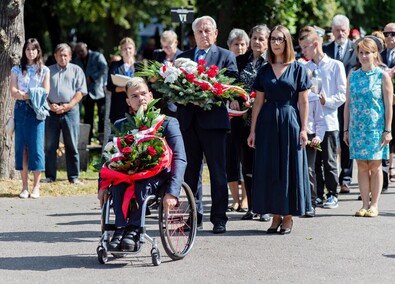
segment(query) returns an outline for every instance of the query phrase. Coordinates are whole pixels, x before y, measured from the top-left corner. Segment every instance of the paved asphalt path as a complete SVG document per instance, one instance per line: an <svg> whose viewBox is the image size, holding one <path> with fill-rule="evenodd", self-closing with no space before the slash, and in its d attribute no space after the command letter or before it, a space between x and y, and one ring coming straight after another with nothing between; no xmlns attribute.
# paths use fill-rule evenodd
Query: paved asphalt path
<svg viewBox="0 0 395 284"><path fill-rule="evenodd" d="M357 200L357 185L352 186L352 193L340 196L340 206L336 209L318 209L316 218L295 218L292 234L283 236L279 235L268 235L264 232L270 224L257 221L240 221L241 213L230 213L226 235L213 235L211 231L212 227L208 220L209 205L208 186L205 187L205 215L204 230L199 232L194 246L190 254L181 261L171 261L161 246L162 264L156 268L151 264L150 246L146 245L138 255L120 259L111 258L107 264L102 265L97 262L96 249L100 234L100 213L96 196L92 195L65 197L43 197L37 200L22 200L18 198L0 198L0 283L104 283L110 281L116 283L326 283L395 283L395 189L393 184L387 193L382 196L380 203L380 216L376 218L361 218L353 217L354 212L361 207L361 202ZM149 218L148 229L154 236L158 236L157 219Z"/></svg>

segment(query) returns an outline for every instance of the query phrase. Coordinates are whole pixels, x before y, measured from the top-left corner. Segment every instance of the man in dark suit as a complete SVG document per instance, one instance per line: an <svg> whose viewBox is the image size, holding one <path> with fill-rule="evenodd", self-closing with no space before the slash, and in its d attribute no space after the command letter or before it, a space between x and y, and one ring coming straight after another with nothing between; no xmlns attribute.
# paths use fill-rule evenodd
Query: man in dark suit
<svg viewBox="0 0 395 284"><path fill-rule="evenodd" d="M353 46L353 42L348 38L350 31L350 26L349 19L343 15L336 15L332 21L332 32L336 40L328 44L323 47L323 51L331 58L341 61L343 63L347 75L357 62L356 54ZM349 193L349 186L352 180L353 160L351 160L348 146L344 143L343 139L344 109L344 104L338 108L339 130L339 135L341 151L341 172L339 178L339 183L341 187L340 193Z"/></svg>
<svg viewBox="0 0 395 284"><path fill-rule="evenodd" d="M227 218L226 213L228 205L228 194L226 170L226 135L230 128L229 118L225 105L217 106L213 106L211 110L207 111L196 105L192 102L185 105L178 105L177 114L184 140L188 163L185 175L185 181L191 188L195 195L198 209L198 227L202 228L203 215L202 194L201 176L203 161L203 153L206 159L210 174L211 195L212 203L210 217L210 221L214 224L213 233L225 233ZM189 58L195 61L203 58L206 62L206 66L215 65L220 69L227 68L225 75L235 77L236 79L238 72L235 57L231 52L215 45L218 32L215 20L208 16L204 16L195 20L192 25L197 47L183 53L177 58Z"/></svg>
<svg viewBox="0 0 395 284"><path fill-rule="evenodd" d="M103 134L104 130L104 121L105 99L104 87L106 83L108 66L103 54L96 51L89 50L87 44L82 42L76 44L75 49L74 49L77 55L73 62L84 70L89 94L85 96L82 102L85 108L84 123L91 125L89 136L89 141L91 141L94 122L94 108L96 103L98 110L98 115L99 123L97 132Z"/></svg>
<svg viewBox="0 0 395 284"><path fill-rule="evenodd" d="M388 23L384 28L384 32L386 48L381 54L382 60L389 68L393 68L395 65L395 23ZM390 160L383 160L383 193L388 189L389 181L395 181L394 167L392 162L394 149L394 143L392 140L390 143ZM395 118L393 115L392 124L392 135L395 135ZM393 106L393 111L395 111L395 106Z"/></svg>
<svg viewBox="0 0 395 284"><path fill-rule="evenodd" d="M117 250L134 251L138 250L139 242L138 229L141 223L142 206L146 197L158 191L160 187L166 184L164 202L165 209L175 207L180 190L182 184L186 166L186 156L183 141L178 122L175 118L167 117L162 125L163 129L162 133L173 153L171 165L171 170L166 169L155 176L147 179L139 180L135 182L135 194L139 207L131 212L126 220L122 211L122 204L126 188L130 185L127 183L121 183L112 187L113 201L113 207L115 215L115 226L117 227L109 244L110 250ZM140 77L133 77L126 85L127 98L125 103L127 103L135 114L141 105L146 108L153 97L152 93L148 89L146 82ZM106 199L107 190L99 190L98 197L102 206ZM116 121L114 126L120 131L123 124L127 122L127 117Z"/></svg>

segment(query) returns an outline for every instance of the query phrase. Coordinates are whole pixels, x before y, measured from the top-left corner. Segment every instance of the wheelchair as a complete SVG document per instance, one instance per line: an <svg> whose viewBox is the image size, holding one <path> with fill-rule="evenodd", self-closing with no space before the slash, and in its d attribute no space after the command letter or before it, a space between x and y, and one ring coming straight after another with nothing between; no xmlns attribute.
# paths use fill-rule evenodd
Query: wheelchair
<svg viewBox="0 0 395 284"><path fill-rule="evenodd" d="M107 189L107 200L103 205L101 215L101 227L102 235L99 241L97 249L97 254L99 263L104 264L108 261L109 253L115 258L121 258L131 254L135 254L139 253L145 242L148 241L152 247L150 252L153 265L158 266L161 262L161 256L156 238L150 237L146 231L145 224L146 210L149 205L158 205L159 230L162 246L169 257L173 260L179 260L184 258L191 250L193 246L197 229L197 214L194 196L188 185L184 182L181 187L180 194L176 206L169 211L169 214L166 214L162 200L165 194L162 188L157 195L149 195L145 200L142 206L142 211L141 224L138 230L140 236L139 241L139 248L136 252L120 251L113 251L109 250L108 245L110 241L110 231L115 231L115 224L111 223L110 212L112 197L112 188Z"/></svg>

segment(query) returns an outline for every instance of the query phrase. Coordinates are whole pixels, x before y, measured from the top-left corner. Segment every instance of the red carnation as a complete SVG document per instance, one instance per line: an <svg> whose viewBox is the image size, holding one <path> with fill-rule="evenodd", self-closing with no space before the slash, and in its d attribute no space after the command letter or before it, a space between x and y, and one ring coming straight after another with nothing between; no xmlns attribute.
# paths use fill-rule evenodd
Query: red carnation
<svg viewBox="0 0 395 284"><path fill-rule="evenodd" d="M206 60L202 59L199 59L198 62L199 65L204 66L206 64Z"/></svg>
<svg viewBox="0 0 395 284"><path fill-rule="evenodd" d="M210 89L210 85L206 82L202 82L200 85L200 86L203 91L206 91Z"/></svg>
<svg viewBox="0 0 395 284"><path fill-rule="evenodd" d="M130 147L124 147L121 151L124 156L129 156L132 152L132 148Z"/></svg>
<svg viewBox="0 0 395 284"><path fill-rule="evenodd" d="M187 79L189 82L193 82L196 78L197 77L193 74L188 74L188 73L185 75Z"/></svg>
<svg viewBox="0 0 395 284"><path fill-rule="evenodd" d="M132 135L127 135L126 137L125 135L124 141L129 145L133 144L134 140L134 136Z"/></svg>
<svg viewBox="0 0 395 284"><path fill-rule="evenodd" d="M167 69L166 65L163 65L162 68L162 72L165 73Z"/></svg>
<svg viewBox="0 0 395 284"><path fill-rule="evenodd" d="M152 146L148 146L147 149L148 156L149 154L151 157L156 155L157 152L156 151L154 147Z"/></svg>
<svg viewBox="0 0 395 284"><path fill-rule="evenodd" d="M202 65L200 65L197 67L197 71L199 75L203 73L204 73L205 69Z"/></svg>
<svg viewBox="0 0 395 284"><path fill-rule="evenodd" d="M213 78L218 74L219 70L219 68L217 66L213 65L212 64L209 68L209 71L208 69L207 74L209 78Z"/></svg>
<svg viewBox="0 0 395 284"><path fill-rule="evenodd" d="M146 125L142 125L139 127L139 131L141 131L149 129Z"/></svg>
<svg viewBox="0 0 395 284"><path fill-rule="evenodd" d="M253 98L257 97L256 96L256 92L254 91L252 92L251 93L250 97Z"/></svg>
<svg viewBox="0 0 395 284"><path fill-rule="evenodd" d="M214 90L216 94L220 96L221 95L223 94L223 87L221 83L220 82L216 82L218 83L214 84Z"/></svg>

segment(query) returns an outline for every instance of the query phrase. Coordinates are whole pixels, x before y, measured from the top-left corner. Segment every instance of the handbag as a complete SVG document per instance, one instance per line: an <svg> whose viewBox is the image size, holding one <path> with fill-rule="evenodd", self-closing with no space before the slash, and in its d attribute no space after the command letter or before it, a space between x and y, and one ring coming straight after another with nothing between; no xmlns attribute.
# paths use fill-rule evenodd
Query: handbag
<svg viewBox="0 0 395 284"><path fill-rule="evenodd" d="M15 125L14 118L13 116L10 116L7 121L6 124L6 128L5 126L6 133L10 136L12 136L15 129Z"/></svg>

